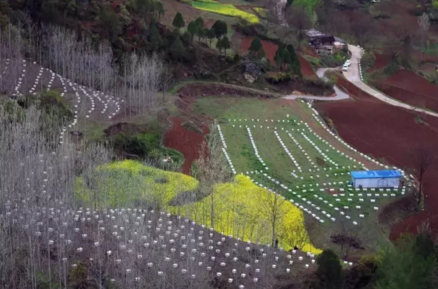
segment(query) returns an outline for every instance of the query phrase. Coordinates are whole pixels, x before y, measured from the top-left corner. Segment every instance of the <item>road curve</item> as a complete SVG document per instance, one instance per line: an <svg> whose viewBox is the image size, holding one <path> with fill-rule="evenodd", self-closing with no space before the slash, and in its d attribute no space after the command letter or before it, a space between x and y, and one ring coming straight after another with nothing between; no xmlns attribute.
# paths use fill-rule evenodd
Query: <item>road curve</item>
<svg viewBox="0 0 438 289"><path fill-rule="evenodd" d="M282 97L285 99L290 99L295 100L293 99L301 98L313 100L330 101L335 101L344 100L349 98L349 95L344 92L341 90L335 85L334 86L335 96L323 96L301 95L289 95ZM327 81L327 79L324 75L326 71L333 70L339 70L339 68L321 68L316 71L317 76L325 81Z"/></svg>
<svg viewBox="0 0 438 289"><path fill-rule="evenodd" d="M360 80L359 69L359 63L362 56L362 51L360 47L352 45L348 45L348 48L352 55L351 60L351 65L348 71L343 72L344 77L352 83L357 87L363 91L380 100L391 105L403 108L410 110L427 114L438 118L438 113L433 112L409 105L395 100L372 88L364 83Z"/></svg>

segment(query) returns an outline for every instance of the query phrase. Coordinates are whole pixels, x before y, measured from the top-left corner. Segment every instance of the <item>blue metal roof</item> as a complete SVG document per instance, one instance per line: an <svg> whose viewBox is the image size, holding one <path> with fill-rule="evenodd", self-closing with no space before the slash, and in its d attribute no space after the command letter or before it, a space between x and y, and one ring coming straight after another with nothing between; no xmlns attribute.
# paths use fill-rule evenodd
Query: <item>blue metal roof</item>
<svg viewBox="0 0 438 289"><path fill-rule="evenodd" d="M351 174L354 179L360 179L379 178L401 178L402 174L397 170L376 170L374 171L352 171Z"/></svg>

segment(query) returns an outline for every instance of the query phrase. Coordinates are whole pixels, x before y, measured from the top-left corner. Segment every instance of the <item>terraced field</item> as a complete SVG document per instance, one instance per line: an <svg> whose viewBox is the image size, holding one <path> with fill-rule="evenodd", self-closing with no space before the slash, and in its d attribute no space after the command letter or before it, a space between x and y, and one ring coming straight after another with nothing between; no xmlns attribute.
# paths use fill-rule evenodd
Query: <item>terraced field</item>
<svg viewBox="0 0 438 289"><path fill-rule="evenodd" d="M352 153L348 154L337 149L329 142L316 133L307 123L301 120L291 111L291 115L278 113L285 108L277 110L277 117L267 118L238 118L235 107L239 107L238 102L230 111L226 110L219 116L232 116L232 118L221 117L220 132L225 152L233 173L248 175L257 185L271 190L283 196L321 223L334 222L341 218L349 220L356 225L378 208L392 198L405 194L407 188L387 189L356 189L350 183L350 172L356 170L366 170L365 165L360 160L367 159L383 169L388 167L355 150L336 136L337 141ZM250 100L246 99L239 102L245 106L240 106L243 115L247 115L247 107L251 112L256 110L253 104L249 104ZM266 114L266 108L273 107L271 101L266 101L259 112L252 114L262 117ZM325 127L314 110L310 111L318 124ZM216 104L222 100L214 99Z"/></svg>

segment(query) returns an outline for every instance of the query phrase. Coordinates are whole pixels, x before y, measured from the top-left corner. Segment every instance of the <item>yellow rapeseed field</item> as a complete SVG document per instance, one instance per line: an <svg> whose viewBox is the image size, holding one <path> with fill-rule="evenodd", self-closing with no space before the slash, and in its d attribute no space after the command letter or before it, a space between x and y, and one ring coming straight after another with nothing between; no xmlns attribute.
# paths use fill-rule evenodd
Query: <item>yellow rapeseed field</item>
<svg viewBox="0 0 438 289"><path fill-rule="evenodd" d="M166 171L144 165L136 161L128 160L117 162L96 167L90 176L85 175L77 179L75 191L81 200L88 204L92 204L97 206L112 207L128 205L132 205L135 201L153 202L160 206L160 209L166 209L168 202L178 194L185 191L195 190L198 186L198 181L191 177L181 173Z"/></svg>
<svg viewBox="0 0 438 289"><path fill-rule="evenodd" d="M278 220L276 224L277 238L279 242L279 246L287 250L296 246L307 252L318 254L322 251L317 249L311 244L306 230L304 226L304 216L302 211L296 207L290 202L280 197L275 198L274 194L264 189L257 186L247 177L243 175L238 175L233 182L216 185L213 195L207 197L196 203L186 205L179 207L171 207L170 210L174 213L178 213L189 217L193 220L209 227L213 226L211 217L213 214L214 229L219 232L239 238L265 244L270 244L272 240L272 224L273 216L276 215ZM279 213L272 214L273 209Z"/></svg>
<svg viewBox="0 0 438 289"><path fill-rule="evenodd" d="M154 203L159 206L160 210L166 210L175 214L187 216L198 223L211 227L212 214L215 230L222 233L253 242L259 242L263 244L270 244L272 240L272 208L277 210L276 235L280 246L287 250L295 246L303 250L319 254L320 250L313 247L304 226L304 217L302 211L286 200L264 189L257 186L247 177L243 175L236 176L233 182L215 185L213 194L197 202L180 206L170 206L169 202L181 192L196 190L199 184L197 180L184 174L157 169L132 160L125 160L96 167L92 172L85 174L76 180L75 187L76 196L87 205L95 208L132 206L134 204L149 204Z"/></svg>
<svg viewBox="0 0 438 289"><path fill-rule="evenodd" d="M257 16L237 8L233 5L229 4L225 4L209 0L196 0L191 2L193 8L216 13L229 16L239 17L247 21L252 24L259 23L259 19Z"/></svg>

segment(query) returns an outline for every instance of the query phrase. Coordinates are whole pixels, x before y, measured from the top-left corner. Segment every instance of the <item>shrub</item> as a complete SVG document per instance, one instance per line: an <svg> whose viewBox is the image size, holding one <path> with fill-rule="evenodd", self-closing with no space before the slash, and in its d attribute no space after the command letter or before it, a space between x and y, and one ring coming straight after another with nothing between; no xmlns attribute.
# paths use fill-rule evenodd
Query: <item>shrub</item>
<svg viewBox="0 0 438 289"><path fill-rule="evenodd" d="M181 124L181 126L187 129L188 130L196 132L202 134L203 132L201 128L196 124L192 121L186 121Z"/></svg>
<svg viewBox="0 0 438 289"><path fill-rule="evenodd" d="M214 227L216 231L221 231L226 235L232 235L236 237L240 237L244 240L259 240L261 243L270 244L272 240L272 229L269 222L270 217L267 214L267 203L271 202L270 198L274 197L273 193L256 185L247 177L242 175L237 175L233 182L221 183L214 186L213 191L214 201L214 224L211 224L212 199L210 195L203 198L195 203L172 207L170 208L170 212L176 213L190 217L191 219L208 227ZM303 236L307 234L304 224L304 213L288 201L284 201L281 208L285 213L280 220L278 220L276 230L280 246L287 250L291 249L295 245L300 246L303 251L310 251L317 254L322 251L313 247L308 238L303 243ZM178 203L175 199L171 203Z"/></svg>
<svg viewBox="0 0 438 289"><path fill-rule="evenodd" d="M55 118L62 122L66 122L73 119L74 115L72 111L68 106L65 100L60 95L59 91L49 90L51 91L46 91L40 94L39 103L39 108L45 112L45 113L53 118Z"/></svg>
<svg viewBox="0 0 438 289"><path fill-rule="evenodd" d="M339 257L331 250L325 250L318 256L316 261L318 265L317 274L319 278L319 284L314 288L336 289L340 289L343 281L342 278L342 268Z"/></svg>
<svg viewBox="0 0 438 289"><path fill-rule="evenodd" d="M388 66L384 68L384 73L388 75L392 75L396 73L399 69L399 63L397 58L395 57L394 57L391 62Z"/></svg>
<svg viewBox="0 0 438 289"><path fill-rule="evenodd" d="M145 133L143 134L134 135L132 136L123 134L119 134L115 137L113 141L113 145L116 150L122 150L127 153L135 155L141 158L144 158L150 155L154 148L155 149L160 148L160 142L158 134Z"/></svg>
<svg viewBox="0 0 438 289"><path fill-rule="evenodd" d="M291 79L291 77L289 73L284 72L280 72L276 73L268 72L265 76L266 81L269 83L274 84L278 84L284 82L290 81Z"/></svg>

